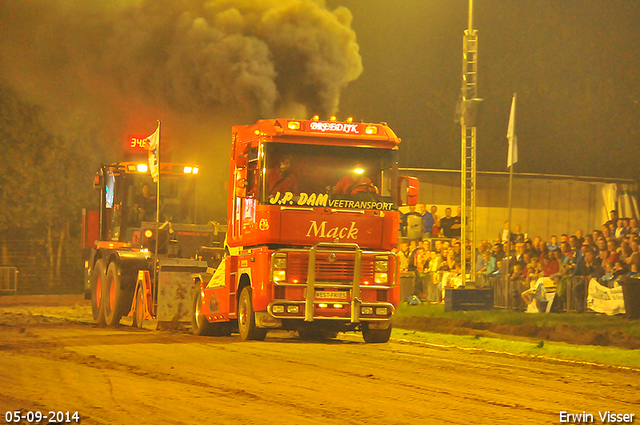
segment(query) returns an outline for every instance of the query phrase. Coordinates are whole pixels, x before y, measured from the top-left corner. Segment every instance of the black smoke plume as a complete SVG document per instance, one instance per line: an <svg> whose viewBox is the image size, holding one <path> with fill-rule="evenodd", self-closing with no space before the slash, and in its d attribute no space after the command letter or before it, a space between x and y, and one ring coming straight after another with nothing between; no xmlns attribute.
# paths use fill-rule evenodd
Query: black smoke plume
<svg viewBox="0 0 640 425"><path fill-rule="evenodd" d="M57 0L8 0L0 2L0 83L9 87L25 100L43 107L43 119L53 132L63 136L73 132L111 153L111 145L120 147L129 134L152 134L157 118L163 121L163 134L174 142L173 151L180 159L199 161L204 171L210 156L223 157L213 146L227 150L231 124L247 124L257 119L283 115L301 117L317 114L325 117L337 112L341 89L360 75L362 66L354 31L350 27L352 15L344 6L330 11L323 0L122 0L96 1ZM214 168L224 168L225 161L219 161Z"/></svg>

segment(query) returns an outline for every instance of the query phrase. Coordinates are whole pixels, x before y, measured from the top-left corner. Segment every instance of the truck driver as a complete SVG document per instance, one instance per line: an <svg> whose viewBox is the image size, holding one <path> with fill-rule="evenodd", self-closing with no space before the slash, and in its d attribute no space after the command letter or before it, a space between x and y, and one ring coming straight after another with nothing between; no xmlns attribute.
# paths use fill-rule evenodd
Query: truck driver
<svg viewBox="0 0 640 425"><path fill-rule="evenodd" d="M378 193L378 189L373 183L370 178L365 175L365 169L361 163L357 163L353 168L350 173L341 178L335 186L335 193L342 194L352 195L363 192L373 192Z"/></svg>

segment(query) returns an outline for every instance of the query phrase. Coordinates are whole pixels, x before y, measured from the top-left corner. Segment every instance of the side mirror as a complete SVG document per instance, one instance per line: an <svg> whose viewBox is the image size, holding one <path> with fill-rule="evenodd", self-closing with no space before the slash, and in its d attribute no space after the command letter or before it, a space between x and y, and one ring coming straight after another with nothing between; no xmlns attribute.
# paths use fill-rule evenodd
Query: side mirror
<svg viewBox="0 0 640 425"><path fill-rule="evenodd" d="M398 205L401 206L413 206L417 205L419 190L419 183L417 177L400 176L398 180L398 198L399 196ZM406 192L402 190L403 184L406 179Z"/></svg>
<svg viewBox="0 0 640 425"><path fill-rule="evenodd" d="M93 186L95 190L100 190L104 187L104 183L103 176L99 174L94 175L94 179Z"/></svg>
<svg viewBox="0 0 640 425"><path fill-rule="evenodd" d="M235 193L236 197L245 198L247 195L247 187L248 183L247 180L247 168L236 168L236 174L235 172L236 177L235 182Z"/></svg>

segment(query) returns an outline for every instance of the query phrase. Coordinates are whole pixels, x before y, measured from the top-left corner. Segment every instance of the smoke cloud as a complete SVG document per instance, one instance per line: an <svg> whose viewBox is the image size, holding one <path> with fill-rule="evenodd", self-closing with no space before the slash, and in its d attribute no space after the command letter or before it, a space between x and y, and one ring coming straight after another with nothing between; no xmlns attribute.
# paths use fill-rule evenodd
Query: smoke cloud
<svg viewBox="0 0 640 425"><path fill-rule="evenodd" d="M179 141L172 149L211 156L211 144L227 147L231 124L248 124L259 118L270 118L280 114L305 118L314 113L324 117L337 113L341 90L362 73L362 65L355 34L351 27L352 14L343 6L330 11L323 0L114 0L104 2L67 0L0 1L0 83L9 86L23 98L44 108L46 124L57 134L76 132L98 144L122 146L127 135L153 133L156 119L162 119L164 135ZM203 165L202 155L195 158L182 155L182 159L197 160ZM229 157L218 154L219 168Z"/></svg>
<svg viewBox="0 0 640 425"><path fill-rule="evenodd" d="M0 9L2 49L0 60L4 77L11 83L42 102L65 103L83 102L90 95L96 101L112 105L124 100L140 106L150 103L182 112L211 113L232 109L256 117L269 117L293 103L303 106L310 112L326 115L336 113L341 89L360 75L362 67L354 32L350 27L351 15L347 9L328 10L323 1L301 0L139 0L99 2L80 2L68 0L22 0L18 2L2 2Z"/></svg>

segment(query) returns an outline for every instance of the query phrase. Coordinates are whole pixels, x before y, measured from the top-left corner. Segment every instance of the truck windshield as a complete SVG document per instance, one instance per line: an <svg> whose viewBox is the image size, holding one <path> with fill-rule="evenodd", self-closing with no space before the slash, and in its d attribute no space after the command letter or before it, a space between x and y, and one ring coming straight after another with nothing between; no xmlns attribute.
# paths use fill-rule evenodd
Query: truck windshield
<svg viewBox="0 0 640 425"><path fill-rule="evenodd" d="M260 203L301 206L320 206L342 208L391 210L397 209L396 199L397 185L397 151L389 149L336 146L304 145L285 143L265 143L263 148L264 156L261 166L264 170L260 184Z"/></svg>
<svg viewBox="0 0 640 425"><path fill-rule="evenodd" d="M162 174L160 178L160 221L163 222L168 220L174 223L194 223L195 207L195 177L188 175L172 175ZM130 222L134 226L139 226L142 221L156 221L156 185L148 175L144 174L130 174L125 205L129 206Z"/></svg>

